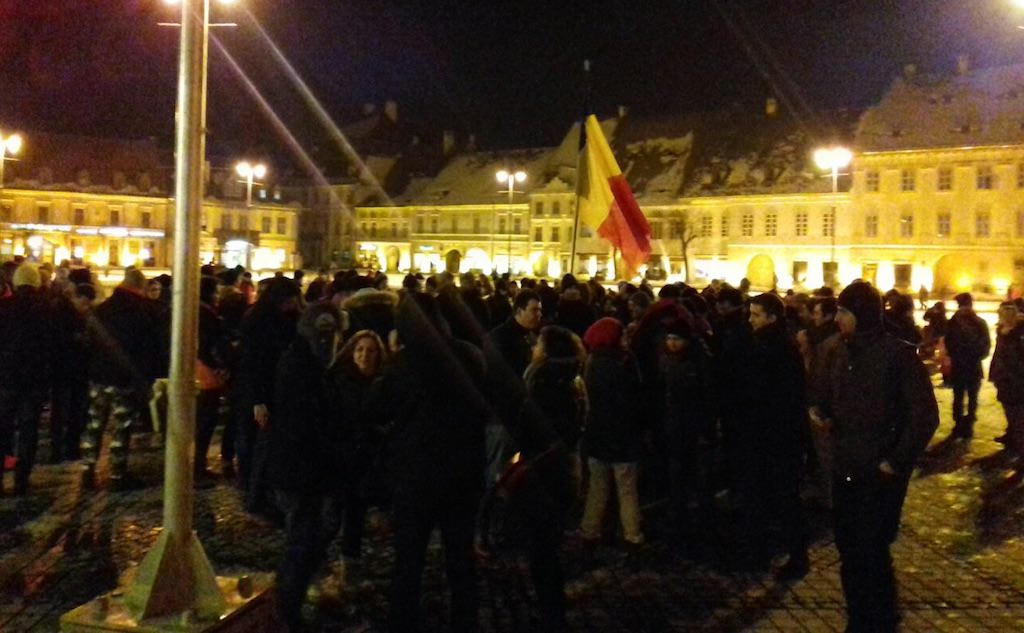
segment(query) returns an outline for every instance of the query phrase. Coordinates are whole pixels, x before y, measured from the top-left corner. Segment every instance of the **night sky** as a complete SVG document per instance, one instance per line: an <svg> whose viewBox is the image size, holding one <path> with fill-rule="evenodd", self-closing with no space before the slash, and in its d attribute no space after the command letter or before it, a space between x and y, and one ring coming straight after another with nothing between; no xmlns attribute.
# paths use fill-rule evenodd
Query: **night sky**
<svg viewBox="0 0 1024 633"><path fill-rule="evenodd" d="M772 92L809 110L872 104L906 63L916 63L922 72L952 69L957 54L968 54L974 67L1024 61L1024 12L1008 0L752 0L630 1L520 0L508 2L437 0L240 0L234 9L221 9L214 0L214 18L238 20L239 28L214 31L305 146L323 141L316 124L242 6L265 27L337 122L352 121L366 102L398 101L401 122L428 139L446 129L475 134L484 148L554 145L579 113L583 103L582 59L593 59L593 107L599 113L611 113L621 103L638 115L713 109L735 103L758 105ZM176 16L161 0L0 0L0 129L16 127L107 136L172 138L178 30L155 25ZM276 136L223 57L211 48L209 117L211 150L226 153L275 148Z"/></svg>

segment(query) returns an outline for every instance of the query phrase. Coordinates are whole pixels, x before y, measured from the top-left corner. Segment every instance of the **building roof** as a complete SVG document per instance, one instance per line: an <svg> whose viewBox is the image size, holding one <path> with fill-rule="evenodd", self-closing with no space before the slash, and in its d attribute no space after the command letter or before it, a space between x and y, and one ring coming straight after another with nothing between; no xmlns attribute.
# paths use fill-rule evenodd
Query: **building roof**
<svg viewBox="0 0 1024 633"><path fill-rule="evenodd" d="M987 146L1019 143L1024 131L1024 63L945 75L908 73L895 79L879 104L865 112L857 129L856 146L859 151L893 151L950 147Z"/></svg>
<svg viewBox="0 0 1024 633"><path fill-rule="evenodd" d="M5 182L9 185L38 189L145 195L166 195L171 181L171 154L159 149L155 139L128 140L26 131L22 149L6 166Z"/></svg>

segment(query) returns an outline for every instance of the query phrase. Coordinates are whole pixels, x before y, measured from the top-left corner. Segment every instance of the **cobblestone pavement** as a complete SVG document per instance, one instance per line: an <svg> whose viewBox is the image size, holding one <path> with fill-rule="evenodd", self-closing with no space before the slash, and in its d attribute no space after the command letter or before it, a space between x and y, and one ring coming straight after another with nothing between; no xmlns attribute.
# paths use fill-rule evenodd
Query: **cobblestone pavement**
<svg viewBox="0 0 1024 633"><path fill-rule="evenodd" d="M894 549L906 631L1024 631L1024 481L1012 462L992 439L1003 431L1004 421L990 385L984 386L977 438L970 445L941 442L950 430L950 391L938 389L944 422L909 492L901 535ZM77 465L41 466L33 476L31 493L22 499L0 498L0 631L57 631L60 614L110 589L138 562L156 538L160 523L162 450L143 437L133 455L131 467L149 486L128 492L111 492L101 469L99 490L91 492L81 489ZM648 531L656 536L638 552L627 556L610 546L583 563L575 546L568 547L570 626L573 631L842 631L845 622L838 572L838 556L825 528L826 516L814 516L819 536L812 550L812 573L792 585L776 583L768 574L738 573L673 557L657 537L657 508L647 512ZM325 631L383 631L389 572L392 560L387 519L372 513L366 552L357 565L345 565L335 549L311 599L311 614ZM224 481L196 496L196 529L218 574L271 571L283 545L279 529L243 511L236 491ZM502 553L481 565L481 615L485 631L536 631L536 610L525 566L512 554ZM442 573L442 554L436 541L432 544L424 584L425 631L445 630L446 597Z"/></svg>

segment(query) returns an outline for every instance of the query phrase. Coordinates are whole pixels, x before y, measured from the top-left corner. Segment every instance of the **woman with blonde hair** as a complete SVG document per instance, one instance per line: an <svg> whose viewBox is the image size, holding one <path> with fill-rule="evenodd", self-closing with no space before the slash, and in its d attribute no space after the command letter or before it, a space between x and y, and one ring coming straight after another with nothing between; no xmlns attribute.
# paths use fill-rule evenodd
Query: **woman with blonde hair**
<svg viewBox="0 0 1024 633"><path fill-rule="evenodd" d="M345 513L342 552L345 557L354 559L360 556L366 513L375 489L379 488L381 473L373 467L379 460L387 434L387 428L381 424L370 403L373 383L379 377L387 355L386 347L379 336L371 330L360 330L351 336L336 356L327 374L328 391L332 413L342 421L334 427L336 434L334 440L345 470L340 479L344 484L344 490L339 491L344 497Z"/></svg>

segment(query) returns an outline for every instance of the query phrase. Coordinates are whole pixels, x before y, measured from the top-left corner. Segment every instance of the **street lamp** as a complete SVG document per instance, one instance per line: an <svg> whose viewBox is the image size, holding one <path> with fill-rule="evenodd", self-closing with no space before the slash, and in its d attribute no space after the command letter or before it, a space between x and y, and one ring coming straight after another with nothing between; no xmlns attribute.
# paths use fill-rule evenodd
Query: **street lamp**
<svg viewBox="0 0 1024 633"><path fill-rule="evenodd" d="M4 166L7 159L6 155L14 155L18 153L22 146L22 137L16 133L5 137L0 132L0 190L4 185Z"/></svg>
<svg viewBox="0 0 1024 633"><path fill-rule="evenodd" d="M839 145L826 148L820 148L814 152L814 160L819 169L830 170L831 174L832 185L831 234L831 243L830 262L832 279L828 280L829 285L834 285L838 271L838 266L836 262L835 251L837 223L837 207L836 198L838 190L838 174L840 169L848 166L852 159L852 151Z"/></svg>
<svg viewBox="0 0 1024 633"><path fill-rule="evenodd" d="M496 178L499 183L507 184L508 206L507 216L508 218L508 226L506 226L507 236L507 258L506 273L511 275L512 222L512 208L515 190L514 187L515 183L520 183L525 182L527 175L524 171L520 170L513 172L503 169L496 172ZM493 230L492 232L492 267L493 265Z"/></svg>
<svg viewBox="0 0 1024 633"><path fill-rule="evenodd" d="M236 165L236 171L240 177L245 178L246 186L246 207L251 207L253 183L255 179L262 179L266 174L267 168L264 164L258 163L254 165L246 161L242 161Z"/></svg>

